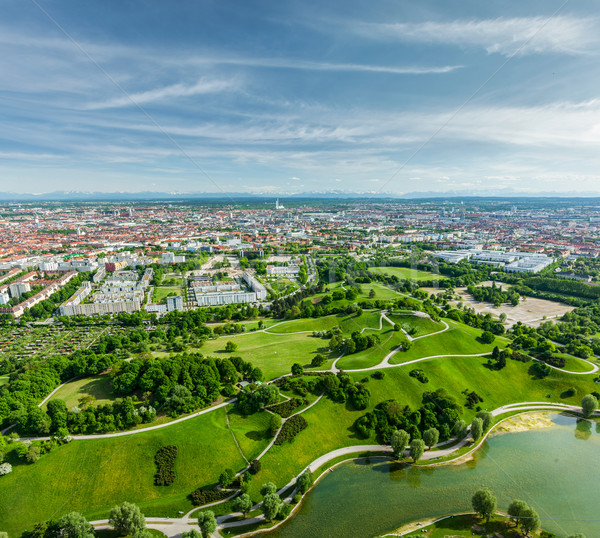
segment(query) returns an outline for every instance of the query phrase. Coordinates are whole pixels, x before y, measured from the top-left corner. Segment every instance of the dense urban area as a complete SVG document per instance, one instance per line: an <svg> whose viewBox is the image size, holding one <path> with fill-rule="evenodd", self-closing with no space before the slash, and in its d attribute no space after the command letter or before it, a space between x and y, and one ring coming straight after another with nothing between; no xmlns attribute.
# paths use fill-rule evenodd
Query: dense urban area
<svg viewBox="0 0 600 538"><path fill-rule="evenodd" d="M355 535L482 536L594 536L586 515L560 524L512 485L512 498L482 479L476 492L462 486L442 500L440 511L394 515L356 522L350 509L338 515L332 530L311 527L307 506L332 476L348 472L341 462L384 462L397 481L426 481L431 473L485 464L486 443L561 423L582 443L600 429L597 412L600 386L600 201L596 199L463 198L433 199L270 199L255 197L237 201L11 202L0 207L0 535L40 538L106 536L346 536ZM355 494L353 509L369 502ZM468 515L432 522L452 512Z"/></svg>

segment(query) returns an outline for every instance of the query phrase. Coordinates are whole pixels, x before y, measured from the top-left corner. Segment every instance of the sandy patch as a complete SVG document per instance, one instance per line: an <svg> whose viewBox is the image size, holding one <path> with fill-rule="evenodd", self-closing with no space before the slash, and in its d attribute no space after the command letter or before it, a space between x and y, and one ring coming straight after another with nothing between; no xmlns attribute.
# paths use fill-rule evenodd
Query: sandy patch
<svg viewBox="0 0 600 538"><path fill-rule="evenodd" d="M514 416L503 422L494 429L490 435L491 436L507 433L514 433L550 427L554 424L551 418L551 413L545 412L534 412L530 413L526 413Z"/></svg>

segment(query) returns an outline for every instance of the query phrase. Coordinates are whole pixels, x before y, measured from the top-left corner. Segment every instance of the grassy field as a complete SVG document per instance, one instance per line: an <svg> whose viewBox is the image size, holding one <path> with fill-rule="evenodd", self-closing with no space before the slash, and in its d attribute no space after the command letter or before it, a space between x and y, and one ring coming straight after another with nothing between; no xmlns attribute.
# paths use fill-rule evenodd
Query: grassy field
<svg viewBox="0 0 600 538"><path fill-rule="evenodd" d="M12 536L17 536L38 522L60 516L72 510L80 511L89 519L106 518L112 506L126 500L138 504L146 515L165 516L176 516L179 510L189 510L192 506L186 496L197 487L214 483L225 466L240 470L245 464L226 425L224 408L163 429L122 437L83 441L74 441L51 452L32 465L17 462L11 450L6 457L13 465L13 473L3 477L0 483L0 520L2 529ZM256 454L267 445L268 440L264 438L265 418L261 413L239 422L232 420L232 427L247 454ZM176 480L170 487L154 487L153 478L155 471L154 456L158 448L168 444L177 445L179 450L176 462Z"/></svg>
<svg viewBox="0 0 600 538"><path fill-rule="evenodd" d="M308 333L288 335L279 335L256 332L242 335L235 337L225 336L215 339L206 341L199 351L204 355L223 358L230 355L239 356L262 369L265 379L271 379L290 372L292 364L297 363L308 366L315 354L320 353L331 358L327 345L329 341L317 338ZM224 352L225 345L228 340L232 340L239 346L237 350L230 354Z"/></svg>
<svg viewBox="0 0 600 538"><path fill-rule="evenodd" d="M76 380L66 384L57 391L51 399L63 399L68 409L79 405L79 399L86 396L93 396L96 400L94 405L101 405L112 402L116 397L113 393L109 374L104 374L98 376L88 377Z"/></svg>
<svg viewBox="0 0 600 538"><path fill-rule="evenodd" d="M0 379L0 386L7 384L9 381L9 377L7 376L1 376Z"/></svg>
<svg viewBox="0 0 600 538"><path fill-rule="evenodd" d="M269 332L274 333L284 333L304 331L321 331L331 329L339 325L344 333L349 334L357 330L359 331L365 328L379 328L380 311L364 311L362 316L358 317L354 314L349 316L344 314L333 315L315 319L311 318L286 321L270 329Z"/></svg>
<svg viewBox="0 0 600 538"><path fill-rule="evenodd" d="M503 347L508 343L506 339L497 337L495 341L489 345L480 343L476 338L483 332L481 330L472 328L455 322L447 321L450 327L448 331L414 341L408 351L397 353L391 360L391 364L397 364L425 357L441 355L466 355L491 352L495 346Z"/></svg>
<svg viewBox="0 0 600 538"><path fill-rule="evenodd" d="M269 427L271 415L268 412L264 411L248 416L242 415L234 410L229 410L229 416L230 426L234 433L242 451L249 462L255 459L263 449L272 439L269 432Z"/></svg>
<svg viewBox="0 0 600 538"><path fill-rule="evenodd" d="M426 281L431 280L440 280L446 278L441 275L409 268L401 267L370 267L369 271L373 273L391 275L396 276L402 280Z"/></svg>
<svg viewBox="0 0 600 538"><path fill-rule="evenodd" d="M405 313L399 313L389 314L386 316L414 337L430 334L444 329L444 325L442 323L436 322L428 318L417 316L409 312Z"/></svg>
<svg viewBox="0 0 600 538"><path fill-rule="evenodd" d="M153 293L153 303L160 303L165 301L167 296L171 293L175 293L175 295L180 296L183 294L183 288L175 286L171 286L167 287L155 287Z"/></svg>
<svg viewBox="0 0 600 538"><path fill-rule="evenodd" d="M592 366L576 357L568 354L562 353L554 353L553 356L558 357L562 357L565 359L566 363L564 367L565 370L575 372L587 372L592 370Z"/></svg>
<svg viewBox="0 0 600 538"><path fill-rule="evenodd" d="M459 515L425 526L406 535L408 537L445 538L450 537L454 538L465 537L472 537L473 533L472 526L477 525L485 529L481 536L493 536L497 533L502 536L507 536L507 531L511 532L510 536L513 536L514 525L505 517L492 517L488 523L479 518L474 515ZM540 535L536 531L533 536ZM395 534L383 536L397 536Z"/></svg>

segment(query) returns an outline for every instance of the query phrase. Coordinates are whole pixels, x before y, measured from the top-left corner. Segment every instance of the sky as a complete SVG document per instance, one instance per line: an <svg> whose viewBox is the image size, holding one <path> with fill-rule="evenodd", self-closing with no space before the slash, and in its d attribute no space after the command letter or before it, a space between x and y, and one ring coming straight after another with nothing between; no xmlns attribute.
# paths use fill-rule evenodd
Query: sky
<svg viewBox="0 0 600 538"><path fill-rule="evenodd" d="M422 192L482 194L600 192L600 12L596 1L430 0L407 1L323 0L286 1L228 0L159 1L0 0L0 192L37 193L58 191L111 192L242 192L268 194L339 191L377 194Z"/></svg>

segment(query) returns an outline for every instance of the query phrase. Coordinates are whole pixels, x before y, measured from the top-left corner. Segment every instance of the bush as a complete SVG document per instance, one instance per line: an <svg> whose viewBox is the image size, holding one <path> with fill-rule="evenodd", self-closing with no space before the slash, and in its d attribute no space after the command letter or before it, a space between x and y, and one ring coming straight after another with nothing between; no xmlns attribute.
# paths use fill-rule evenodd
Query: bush
<svg viewBox="0 0 600 538"><path fill-rule="evenodd" d="M178 450L176 445L167 445L160 448L155 455L155 462L157 467L157 471L154 477L154 484L158 486L167 486L173 483L175 479L174 466Z"/></svg>
<svg viewBox="0 0 600 538"><path fill-rule="evenodd" d="M381 380L385 377L385 372L381 371L376 371L376 372L372 374L372 377L376 379Z"/></svg>
<svg viewBox="0 0 600 538"><path fill-rule="evenodd" d="M219 483L223 488L229 486L233 481L235 477L235 472L231 469L229 468L224 470L221 474L218 479Z"/></svg>
<svg viewBox="0 0 600 538"><path fill-rule="evenodd" d="M194 506L199 506L210 503L214 502L219 501L231 495L230 491L226 490L208 489L199 488L190 494L190 498Z"/></svg>
<svg viewBox="0 0 600 538"><path fill-rule="evenodd" d="M274 443L276 445L280 445L286 442L291 442L299 432L306 428L308 424L304 418L300 415L296 415L288 419L281 429Z"/></svg>
<svg viewBox="0 0 600 538"><path fill-rule="evenodd" d="M419 381L424 384L429 382L427 381L429 381L424 371L420 369L414 369L410 371L409 376L415 378Z"/></svg>
<svg viewBox="0 0 600 538"><path fill-rule="evenodd" d="M12 473L12 465L9 463L3 463L1 464L0 465L0 476L2 476L10 473L11 471Z"/></svg>
<svg viewBox="0 0 600 538"><path fill-rule="evenodd" d="M303 405L308 404L308 400L304 399L296 398L292 398L281 403L270 406L268 410L278 414L279 415L284 418L287 418L292 415L295 410Z"/></svg>

